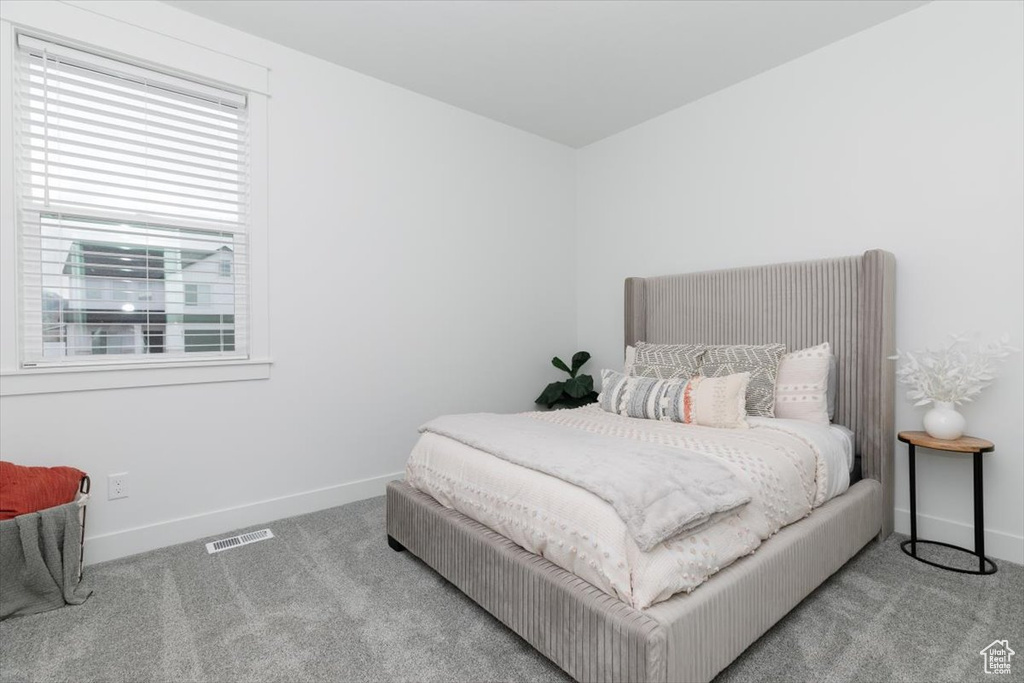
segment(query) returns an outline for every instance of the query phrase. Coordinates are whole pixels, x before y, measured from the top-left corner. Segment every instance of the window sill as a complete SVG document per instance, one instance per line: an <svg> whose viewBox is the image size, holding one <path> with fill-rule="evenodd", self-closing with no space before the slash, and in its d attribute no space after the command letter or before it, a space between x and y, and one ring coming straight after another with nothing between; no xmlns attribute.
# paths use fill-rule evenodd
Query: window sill
<svg viewBox="0 0 1024 683"><path fill-rule="evenodd" d="M34 368L0 373L0 397L10 396L143 387L260 380L269 378L272 362L268 360L242 360L217 362L185 362L162 365L141 365L114 367Z"/></svg>

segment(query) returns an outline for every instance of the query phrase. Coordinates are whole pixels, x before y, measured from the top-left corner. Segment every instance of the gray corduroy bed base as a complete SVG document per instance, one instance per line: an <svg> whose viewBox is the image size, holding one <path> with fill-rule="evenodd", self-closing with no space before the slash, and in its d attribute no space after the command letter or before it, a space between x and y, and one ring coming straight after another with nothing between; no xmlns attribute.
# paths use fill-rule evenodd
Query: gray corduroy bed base
<svg viewBox="0 0 1024 683"><path fill-rule="evenodd" d="M882 522L882 490L877 480L863 480L801 521L784 528L752 555L736 561L689 595L680 594L640 612L454 510L448 509L403 482L391 482L387 489L387 533L580 682L645 681L653 682L708 681L877 535Z"/></svg>

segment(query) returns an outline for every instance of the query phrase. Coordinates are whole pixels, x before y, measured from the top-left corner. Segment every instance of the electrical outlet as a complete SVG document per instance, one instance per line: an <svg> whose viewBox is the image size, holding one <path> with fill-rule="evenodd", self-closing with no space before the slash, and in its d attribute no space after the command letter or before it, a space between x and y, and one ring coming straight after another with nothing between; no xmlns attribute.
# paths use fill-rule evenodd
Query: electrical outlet
<svg viewBox="0 0 1024 683"><path fill-rule="evenodd" d="M122 472L124 473L108 474L108 500L114 500L128 497L128 472Z"/></svg>

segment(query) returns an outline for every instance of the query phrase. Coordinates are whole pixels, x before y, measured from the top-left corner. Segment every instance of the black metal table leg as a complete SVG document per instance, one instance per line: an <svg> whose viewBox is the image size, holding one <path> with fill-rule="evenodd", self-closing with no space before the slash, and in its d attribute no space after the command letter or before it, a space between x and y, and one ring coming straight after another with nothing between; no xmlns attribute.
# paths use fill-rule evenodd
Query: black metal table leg
<svg viewBox="0 0 1024 683"><path fill-rule="evenodd" d="M985 573L984 523L983 500L983 477L982 452L974 452L973 475L974 501L974 518L975 552L978 556L979 566L979 573Z"/></svg>
<svg viewBox="0 0 1024 683"><path fill-rule="evenodd" d="M909 480L910 502L910 524L911 546L911 555L916 558L917 530L916 507L916 485L915 448L914 444L909 444L908 452L909 460Z"/></svg>

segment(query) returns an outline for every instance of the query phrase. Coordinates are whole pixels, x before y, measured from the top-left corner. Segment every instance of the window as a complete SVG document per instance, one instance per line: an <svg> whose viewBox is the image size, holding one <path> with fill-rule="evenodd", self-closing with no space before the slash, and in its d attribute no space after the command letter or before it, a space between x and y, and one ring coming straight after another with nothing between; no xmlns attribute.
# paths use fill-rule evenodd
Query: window
<svg viewBox="0 0 1024 683"><path fill-rule="evenodd" d="M185 305L190 307L199 306L209 306L211 302L211 290L210 285L186 283L184 286Z"/></svg>
<svg viewBox="0 0 1024 683"><path fill-rule="evenodd" d="M246 95L29 36L19 34L15 82L21 297L21 362L24 367L112 362L162 361L248 357L248 320L249 133Z"/></svg>

